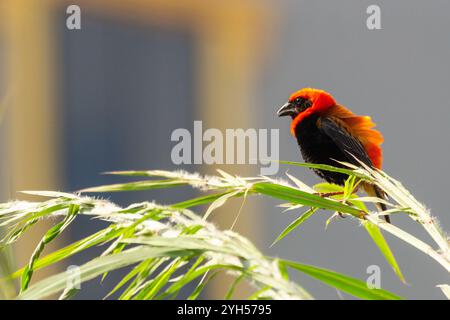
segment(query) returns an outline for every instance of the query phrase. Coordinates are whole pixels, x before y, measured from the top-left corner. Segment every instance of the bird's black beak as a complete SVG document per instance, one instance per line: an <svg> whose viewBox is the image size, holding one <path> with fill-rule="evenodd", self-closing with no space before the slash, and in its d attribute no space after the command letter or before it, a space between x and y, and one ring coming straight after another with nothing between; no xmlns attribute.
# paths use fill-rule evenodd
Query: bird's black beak
<svg viewBox="0 0 450 320"><path fill-rule="evenodd" d="M277 111L277 115L280 117L287 116L292 116L296 115L297 112L295 107L292 103L288 102L287 102Z"/></svg>

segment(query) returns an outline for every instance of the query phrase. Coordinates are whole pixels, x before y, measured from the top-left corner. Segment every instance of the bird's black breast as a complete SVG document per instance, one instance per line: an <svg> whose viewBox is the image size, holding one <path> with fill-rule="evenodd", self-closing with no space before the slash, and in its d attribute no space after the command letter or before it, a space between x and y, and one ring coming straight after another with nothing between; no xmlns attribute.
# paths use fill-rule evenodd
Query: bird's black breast
<svg viewBox="0 0 450 320"><path fill-rule="evenodd" d="M331 165L337 167L344 167L334 160L349 162L348 158L338 147L329 136L328 136L317 126L317 122L320 116L312 115L300 121L295 130L295 134L304 160L309 163ZM315 173L317 174L328 182L343 185L348 177L347 175L338 173L319 170L314 169Z"/></svg>

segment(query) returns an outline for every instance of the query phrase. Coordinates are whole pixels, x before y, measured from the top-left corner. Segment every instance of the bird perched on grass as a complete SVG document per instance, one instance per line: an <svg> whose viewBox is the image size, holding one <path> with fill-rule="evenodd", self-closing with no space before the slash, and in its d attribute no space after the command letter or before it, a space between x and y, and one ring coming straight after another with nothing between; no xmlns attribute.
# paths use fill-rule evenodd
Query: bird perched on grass
<svg viewBox="0 0 450 320"><path fill-rule="evenodd" d="M317 164L325 164L337 167L344 167L338 162L345 162L360 166L360 164L355 158L370 167L381 169L382 163L382 152L381 145L383 141L383 137L380 132L374 129L375 125L369 116L359 116L354 114L347 108L338 104L330 94L322 90L310 88L304 88L292 94L287 102L278 111L278 117L290 116L292 120L290 129L292 134L297 140L303 157L306 162ZM317 174L328 182L343 186L348 176L340 173L314 169ZM375 185L364 183L363 186L368 195L384 199L384 192ZM384 211L387 207L382 203L376 203L378 209ZM389 216L385 216L386 221L390 222Z"/></svg>

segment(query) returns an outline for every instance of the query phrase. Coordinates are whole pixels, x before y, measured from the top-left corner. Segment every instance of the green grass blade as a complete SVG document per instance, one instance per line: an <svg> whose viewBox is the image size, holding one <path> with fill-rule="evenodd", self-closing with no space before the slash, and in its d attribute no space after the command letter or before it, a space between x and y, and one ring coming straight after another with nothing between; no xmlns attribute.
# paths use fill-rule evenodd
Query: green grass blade
<svg viewBox="0 0 450 320"><path fill-rule="evenodd" d="M284 260L282 261L290 267L308 275L334 288L342 291L359 298L370 300L401 300L400 297L392 293L382 289L370 289L365 282L360 280L343 275L333 271L312 266Z"/></svg>
<svg viewBox="0 0 450 320"><path fill-rule="evenodd" d="M165 180L149 180L139 181L117 184L106 185L88 188L80 190L79 192L87 193L88 192L92 193L103 192L113 192L134 191L138 191L156 189L166 188L170 188L189 185L187 183L174 179L167 179Z"/></svg>
<svg viewBox="0 0 450 320"><path fill-rule="evenodd" d="M372 239L378 247L385 258L396 274L403 283L406 283L405 279L397 262L391 250L380 229L374 224L368 221L363 221L363 225Z"/></svg>
<svg viewBox="0 0 450 320"><path fill-rule="evenodd" d="M319 183L313 186L313 188L316 192L321 193L341 192L344 192L344 188L343 187L338 185L325 182L321 183Z"/></svg>
<svg viewBox="0 0 450 320"><path fill-rule="evenodd" d="M129 265L151 258L160 257L167 257L171 256L175 257L182 256L187 256L191 254L191 251L183 250L175 251L171 249L163 248L152 248L145 246L139 246L114 255L101 256L90 261L80 267L80 280L82 283L95 278L100 275L106 272L122 268ZM65 271L56 275L47 278L33 285L19 295L17 298L27 300L41 299L66 289L67 281L67 275Z"/></svg>
<svg viewBox="0 0 450 320"><path fill-rule="evenodd" d="M294 203L316 208L327 209L344 213L348 213L359 218L363 213L359 210L344 204L315 195L282 185L266 182L253 184L251 191Z"/></svg>
<svg viewBox="0 0 450 320"><path fill-rule="evenodd" d="M120 289L127 283L132 279L134 278L149 264L149 260L147 260L142 262L136 266L126 275L122 278L119 282L105 297L105 299L106 299L112 295Z"/></svg>
<svg viewBox="0 0 450 320"><path fill-rule="evenodd" d="M283 164L296 166L305 167L313 169L318 169L331 172L343 173L349 176L355 176L364 179L369 179L369 177L349 169L334 167L334 166L319 164L305 163L289 161L279 161L279 163Z"/></svg>
<svg viewBox="0 0 450 320"><path fill-rule="evenodd" d="M74 204L69 207L68 213L61 222L56 225L48 230L42 239L39 243L32 255L29 263L25 268L22 275L21 287L21 291L25 290L27 289L34 271L34 266L40 255L43 251L46 245L56 238L57 236L67 228L75 218L79 210L79 206Z"/></svg>
<svg viewBox="0 0 450 320"><path fill-rule="evenodd" d="M155 176L150 174L149 175L149 171L140 171L131 170L127 171L116 171L104 172L103 174L109 175L126 176L131 176L140 177L144 176L148 177L151 176Z"/></svg>
<svg viewBox="0 0 450 320"><path fill-rule="evenodd" d="M56 251L45 256L36 261L34 265L34 270L38 270L40 269L56 263L69 257L75 254L91 247L111 240L120 235L121 231L115 228L109 227L76 242ZM10 277L12 279L22 276L25 268L21 268L12 274Z"/></svg>
<svg viewBox="0 0 450 320"><path fill-rule="evenodd" d="M214 201L228 193L229 192L225 192L223 193L213 194L205 196L198 197L184 201L176 203L171 205L173 208L185 209L210 203L214 202Z"/></svg>
<svg viewBox="0 0 450 320"><path fill-rule="evenodd" d="M123 292L119 298L121 300L131 300L135 295L139 294L139 290L144 284L146 279L159 269L163 264L169 260L169 258L165 257L158 258L148 259L142 263L139 267L139 272L133 280L129 285Z"/></svg>
<svg viewBox="0 0 450 320"><path fill-rule="evenodd" d="M178 258L172 262L162 271L144 287L138 295L136 295L134 299L139 300L152 300L156 295L169 281L172 276L172 274L176 272L180 264L184 264L184 261Z"/></svg>
<svg viewBox="0 0 450 320"><path fill-rule="evenodd" d="M255 292L248 297L247 300L254 300L261 299L261 298L263 295L263 293L269 290L270 290L270 286L266 286Z"/></svg>
<svg viewBox="0 0 450 320"><path fill-rule="evenodd" d="M188 298L188 300L196 300L205 287L209 281L216 277L220 272L220 270L216 271L213 274L209 275L205 275L205 279L204 277L200 283L199 283L195 289Z"/></svg>
<svg viewBox="0 0 450 320"><path fill-rule="evenodd" d="M238 285L245 277L245 273L242 273L240 276L236 277L236 278L231 285L227 292L225 296L225 300L230 300L232 297Z"/></svg>
<svg viewBox="0 0 450 320"><path fill-rule="evenodd" d="M224 205L227 201L229 199L236 196L238 194L242 192L240 190L236 190L225 194L214 201L208 208L206 212L203 217L203 220L207 220L211 213L218 208Z"/></svg>
<svg viewBox="0 0 450 320"><path fill-rule="evenodd" d="M168 295L176 296L177 294L182 288L186 283L190 282L190 277L197 269L200 265L200 264L204 262L205 258L204 256L200 256L192 265L186 273L179 279L175 282L167 289L165 293Z"/></svg>
<svg viewBox="0 0 450 320"><path fill-rule="evenodd" d="M271 247L274 245L299 226L304 222L317 211L317 208L311 208L304 213L285 228L272 244Z"/></svg>

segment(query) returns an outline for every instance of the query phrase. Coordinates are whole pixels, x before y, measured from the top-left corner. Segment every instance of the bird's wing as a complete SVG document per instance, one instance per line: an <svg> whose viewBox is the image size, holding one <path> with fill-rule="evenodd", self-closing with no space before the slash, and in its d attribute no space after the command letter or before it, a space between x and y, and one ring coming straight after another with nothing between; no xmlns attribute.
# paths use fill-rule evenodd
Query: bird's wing
<svg viewBox="0 0 450 320"><path fill-rule="evenodd" d="M378 130L374 129L376 125L369 116L359 116L354 114L347 108L341 105L335 105L327 110L323 115L323 118L329 117L344 125L348 132L350 132L353 137L357 137L362 144L365 150L373 164L374 167L381 169L383 159L381 145L383 141L383 136Z"/></svg>
<svg viewBox="0 0 450 320"><path fill-rule="evenodd" d="M332 140L341 151L345 154L347 158L349 163L359 166L360 164L353 158L355 157L365 164L371 167L374 166L370 158L361 141L350 133L346 126L344 122L334 118L330 117L321 117L318 121L317 125L322 132L332 139Z"/></svg>
<svg viewBox="0 0 450 320"><path fill-rule="evenodd" d="M359 166L360 164L356 161L355 157L368 166L373 167L373 164L364 146L360 140L350 133L346 126L345 122L341 121L340 119L329 117L323 117L318 120L318 126L322 132L332 139L332 140L336 145L346 156L349 163ZM369 196L373 196L381 198L385 198L384 192L376 186L364 182L364 188ZM381 203L375 203L379 211L384 211L387 209L385 204ZM386 214L385 219L390 224L390 218Z"/></svg>

